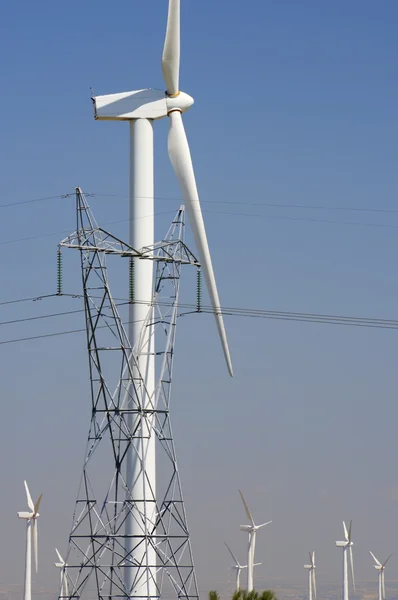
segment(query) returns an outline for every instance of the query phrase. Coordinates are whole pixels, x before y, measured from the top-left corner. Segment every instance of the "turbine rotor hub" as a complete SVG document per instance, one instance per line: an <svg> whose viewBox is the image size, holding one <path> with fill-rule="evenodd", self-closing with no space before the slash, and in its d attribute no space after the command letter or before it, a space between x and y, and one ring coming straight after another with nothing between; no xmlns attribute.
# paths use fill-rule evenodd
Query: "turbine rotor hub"
<svg viewBox="0 0 398 600"><path fill-rule="evenodd" d="M175 110L178 110L183 113L191 107L194 103L194 99L189 95L185 93L180 91L178 94L170 96L171 95L166 95L166 101L168 113L169 113Z"/></svg>

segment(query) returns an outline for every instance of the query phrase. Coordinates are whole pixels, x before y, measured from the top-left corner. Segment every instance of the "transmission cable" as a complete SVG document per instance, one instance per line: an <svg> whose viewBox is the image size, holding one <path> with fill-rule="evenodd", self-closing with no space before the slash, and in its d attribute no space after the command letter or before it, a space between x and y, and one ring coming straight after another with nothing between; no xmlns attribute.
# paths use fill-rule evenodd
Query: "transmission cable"
<svg viewBox="0 0 398 600"><path fill-rule="evenodd" d="M226 307L221 307L220 312L226 316L267 319L321 324L328 324L394 330L398 329L398 320L363 317L357 317L337 315L328 315L313 313L303 313L288 311ZM60 336L84 332L84 328L70 330L0 341L0 345ZM75 310L18 319L11 321L0 322L0 325L16 324L24 322L75 314L84 312L84 309ZM179 316L195 313L215 314L211 306L203 306L200 311L196 310L196 305L188 303L179 303L179 308L189 310L189 313L180 313ZM0 305L13 304L18 302L33 301L53 296L48 295L40 297L28 298L9 301ZM172 307L173 302L157 301L157 306ZM115 305L119 306L131 304L126 298ZM71 294L65 295L75 298L81 298L83 295ZM135 301L136 304L145 304L149 306L152 303ZM98 327L104 327L113 328L112 323ZM114 318L107 315L106 318Z"/></svg>

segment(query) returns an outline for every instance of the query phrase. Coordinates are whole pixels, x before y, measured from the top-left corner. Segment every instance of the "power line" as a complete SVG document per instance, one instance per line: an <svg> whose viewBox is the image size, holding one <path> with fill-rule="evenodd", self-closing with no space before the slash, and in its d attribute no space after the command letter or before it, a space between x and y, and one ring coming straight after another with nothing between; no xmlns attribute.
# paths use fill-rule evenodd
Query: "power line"
<svg viewBox="0 0 398 600"><path fill-rule="evenodd" d="M305 217L284 216L276 215L267 215L259 213L247 213L220 211L204 210L203 213L220 215L225 216L233 216L259 219L260 218L274 220L305 222L329 224L354 226L378 228L398 228L398 225L390 224L366 223L358 221L348 221L329 219L320 219ZM0 241L0 245L7 245L20 242L31 241L43 238L50 237L57 235L61 236L70 233L70 230L61 230L63 231L52 232L10 240ZM176 210L159 212L139 218L147 218L151 216L156 217L175 213ZM122 219L120 220L107 222L102 225L106 226L125 223L132 221L132 219Z"/></svg>
<svg viewBox="0 0 398 600"><path fill-rule="evenodd" d="M305 204L258 202L213 199L209 200L202 199L200 204L224 204L228 205L261 206L272 208L286 208L293 209L337 211L352 212L366 212L377 213L394 214L398 213L398 209L369 208L363 207L337 206L333 206L314 204ZM68 193L45 197L0 204L0 208L4 208L21 205L35 203L57 199L63 199L73 197L75 192ZM127 195L112 193L101 193L92 192L84 194L87 197L112 197L124 199L128 199ZM170 201L182 203L181 197L163 196L155 196L154 199L157 200ZM141 196L140 199L147 199L150 197Z"/></svg>
<svg viewBox="0 0 398 600"><path fill-rule="evenodd" d="M54 196L50 196L19 201L0 204L0 208L7 208L9 207L23 205L28 204L57 199L63 199L72 196L71 192L66 194L58 195Z"/></svg>
<svg viewBox="0 0 398 600"><path fill-rule="evenodd" d="M220 312L225 316L268 319L320 324L326 324L394 330L398 329L398 320L394 319L387 319L311 313L302 313L290 311L281 311L261 309L254 309L238 307L221 307ZM31 336L0 341L0 345L11 344L26 341L35 340L85 332L85 328L74 329ZM13 320L0 323L2 325L21 323L32 320L51 318L84 312L84 309L75 310ZM181 313L180 316L187 314L198 313L196 305L188 303L181 303L178 308L189 310L189 313ZM36 300L43 298L48 298L52 296L50 295L40 297L20 299L1 303L1 305ZM200 312L207 314L214 314L214 310L209 306L203 306ZM172 302L157 302L161 306L171 306ZM130 304L128 300L124 299L118 306ZM81 295L67 294L68 297L81 298ZM106 327L112 330L112 325L107 324L99 327ZM148 301L143 304L149 305ZM144 302L136 302L141 304Z"/></svg>
<svg viewBox="0 0 398 600"><path fill-rule="evenodd" d="M316 223L335 224L356 226L390 228L398 228L398 225L390 224L365 223L358 221L346 221L330 219L320 219L299 217L289 216L269 215L250 213L243 213L220 211L209 211L205 210L202 212L206 213L223 215L245 217L270 219L271 220L276 220L299 221Z"/></svg>
<svg viewBox="0 0 398 600"><path fill-rule="evenodd" d="M15 299L7 301L0 302L0 306L10 305L32 301L36 301L53 297L59 295L54 293L55 294L45 294L47 295L29 297L25 298Z"/></svg>
<svg viewBox="0 0 398 600"><path fill-rule="evenodd" d="M398 213L398 209L367 208L362 207L333 206L314 204L300 204L282 203L256 202L228 200L222 200L212 199L210 200L200 199L201 204L207 204L205 203L216 204L238 205L253 206L261 206L273 208L287 208L311 210L341 211L354 212L397 213ZM91 196L106 197L116 197L126 199L128 199L128 196L120 194L92 193ZM171 197L155 196L154 200L173 201L184 202L180 197ZM141 199L148 199L149 197L142 196Z"/></svg>
<svg viewBox="0 0 398 600"><path fill-rule="evenodd" d="M0 241L0 245L5 245L27 241L31 241L47 237L51 237L57 235L65 235L70 233L70 230L64 230L62 231L54 232L42 234L34 236L30 236L11 240ZM135 220L171 214L175 214L175 210L171 211L167 211L156 213L152 215L146 215L142 217L138 217L135 219L125 219L114 221L104 223L104 226L119 224L129 222Z"/></svg>

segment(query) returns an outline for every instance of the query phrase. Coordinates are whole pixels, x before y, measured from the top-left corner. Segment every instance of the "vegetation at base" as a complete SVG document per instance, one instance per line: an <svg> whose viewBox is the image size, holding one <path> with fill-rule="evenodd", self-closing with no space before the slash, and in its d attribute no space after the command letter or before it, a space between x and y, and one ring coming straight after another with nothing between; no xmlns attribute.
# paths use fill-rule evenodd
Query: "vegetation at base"
<svg viewBox="0 0 398 600"><path fill-rule="evenodd" d="M240 589L236 590L232 596L232 600L278 600L276 594L271 590L264 590L260 592L254 590L249 592L245 590ZM213 590L209 592L209 600L220 600L220 597L217 591Z"/></svg>

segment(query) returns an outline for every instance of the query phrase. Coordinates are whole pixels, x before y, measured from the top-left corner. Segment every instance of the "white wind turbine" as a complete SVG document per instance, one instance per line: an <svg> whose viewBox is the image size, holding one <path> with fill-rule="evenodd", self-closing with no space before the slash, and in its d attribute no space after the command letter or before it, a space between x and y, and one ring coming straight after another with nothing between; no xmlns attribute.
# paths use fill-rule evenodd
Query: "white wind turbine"
<svg viewBox="0 0 398 600"><path fill-rule="evenodd" d="M60 593L61 597L69 598L69 590L66 570L67 566L66 562L64 560L57 549L55 549L58 557L58 562L54 563L54 566L60 569Z"/></svg>
<svg viewBox="0 0 398 600"><path fill-rule="evenodd" d="M31 554L32 538L33 536L33 541L35 564L35 569L38 573L38 529L37 520L39 516L39 508L42 497L42 493L34 504L31 497L28 486L26 481L24 481L27 499L27 503L30 510L29 512L18 512L18 517L27 521L26 544L25 576L24 591L24 600L31 600Z"/></svg>
<svg viewBox="0 0 398 600"><path fill-rule="evenodd" d="M187 210L197 249L198 256L206 283L229 373L233 375L232 365L200 203L190 151L181 115L194 104L193 98L179 89L180 62L180 0L169 0L167 26L162 58L162 69L166 90L144 89L93 97L94 113L97 120L129 121L130 130L130 190L129 194L130 214L130 245L135 248L152 247L154 243L154 167L153 122L169 116L168 152ZM144 378L141 403L143 409L152 407L151 401L155 388L154 337L150 314L153 290L153 260L136 260L134 273L137 301L129 305L129 339L132 348L143 348L138 360L139 369ZM137 555L137 548L146 548L142 530L152 530L157 517L156 510L148 503L136 515L133 509L126 520L126 551L133 554L140 564L152 565L148 582L142 581L142 586L150 596L156 596L156 553L154 548L148 548L145 556ZM131 444L128 457L129 466L126 475L126 488L132 490L131 498L145 498L145 487L156 491L156 471L155 436L151 436L145 443L144 449L141 440ZM132 591L133 595L141 595L142 590L132 590L135 569L126 569L126 589ZM128 427L134 429L133 416L129 415ZM145 463L145 474L141 468ZM141 522L145 514L145 523Z"/></svg>
<svg viewBox="0 0 398 600"><path fill-rule="evenodd" d="M147 89L93 97L96 120L126 120L130 122L131 143L130 172L131 179L130 200L132 224L131 237L135 248L153 245L153 138L152 121L169 116L168 153L185 202L207 286L229 372L232 376L233 372L216 283L209 250L190 151L181 115L194 104L193 98L180 90L179 86L180 64L180 0L169 0L168 19L162 58L162 69L167 91ZM152 286L152 276L148 284L146 281L152 270L144 268L153 261L137 261L144 271L135 274L136 286L145 290L145 286ZM143 216L152 217L142 220L135 224L133 220Z"/></svg>
<svg viewBox="0 0 398 600"><path fill-rule="evenodd" d="M309 579L309 600L316 600L317 595L316 590L316 578L315 571L316 567L315 562L315 551L309 553L310 560L310 564L303 565L305 569L308 569Z"/></svg>
<svg viewBox="0 0 398 600"><path fill-rule="evenodd" d="M351 520L348 531L344 520L343 522L344 531L345 537L345 541L336 541L336 546L343 548L343 600L348 600L348 559L347 554L349 551L350 558L350 562L352 582L354 591L355 591L355 583L353 563L353 557L352 548L353 544L352 539L352 522Z"/></svg>
<svg viewBox="0 0 398 600"><path fill-rule="evenodd" d="M385 600L386 596L385 589L385 568L387 563L392 555L387 558L384 563L380 563L380 562L370 550L370 553L375 563L374 566L375 569L378 570L378 600Z"/></svg>
<svg viewBox="0 0 398 600"><path fill-rule="evenodd" d="M260 525L256 525L254 521L253 517L249 509L241 491L239 490L240 495L245 508L246 513L250 521L250 525L241 525L239 530L245 531L249 533L248 554L248 565L247 588L249 592L253 590L254 582L254 559L256 538L256 534L259 529L271 523L273 521L269 521Z"/></svg>
<svg viewBox="0 0 398 600"><path fill-rule="evenodd" d="M247 568L247 565L241 565L230 549L226 542L224 542L231 556L234 561L234 564L232 568L235 569L236 573L236 585L235 590L239 590L240 588L240 575L242 570ZM254 566L258 566L262 564L260 563L254 563L253 567Z"/></svg>

